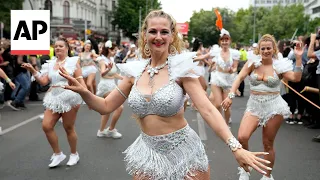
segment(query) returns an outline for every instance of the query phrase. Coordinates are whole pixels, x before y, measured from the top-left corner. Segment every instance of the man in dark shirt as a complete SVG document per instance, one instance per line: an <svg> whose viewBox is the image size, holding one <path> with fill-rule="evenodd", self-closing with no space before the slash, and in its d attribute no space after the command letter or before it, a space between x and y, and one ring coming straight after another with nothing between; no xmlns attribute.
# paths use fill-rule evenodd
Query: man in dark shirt
<svg viewBox="0 0 320 180"><path fill-rule="evenodd" d="M25 103L24 105L25 98L27 94L29 91L31 82L30 81L30 75L28 71L20 66L24 63L27 63L27 56L17 55L19 56L14 56L14 80L16 85L16 89L12 92L12 97L13 101L12 102L8 104L13 110L21 110L18 108L25 108Z"/></svg>

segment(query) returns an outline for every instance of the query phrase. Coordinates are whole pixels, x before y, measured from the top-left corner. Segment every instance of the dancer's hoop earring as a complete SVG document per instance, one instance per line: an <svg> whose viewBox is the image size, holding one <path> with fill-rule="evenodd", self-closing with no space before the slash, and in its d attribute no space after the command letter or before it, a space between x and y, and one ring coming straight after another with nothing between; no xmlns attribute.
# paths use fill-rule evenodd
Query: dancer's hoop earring
<svg viewBox="0 0 320 180"><path fill-rule="evenodd" d="M151 51L148 45L149 44L145 44L144 51L144 53L146 57L150 57L151 55Z"/></svg>
<svg viewBox="0 0 320 180"><path fill-rule="evenodd" d="M170 55L172 55L172 56L177 54L177 50L176 47L171 44L169 50Z"/></svg>

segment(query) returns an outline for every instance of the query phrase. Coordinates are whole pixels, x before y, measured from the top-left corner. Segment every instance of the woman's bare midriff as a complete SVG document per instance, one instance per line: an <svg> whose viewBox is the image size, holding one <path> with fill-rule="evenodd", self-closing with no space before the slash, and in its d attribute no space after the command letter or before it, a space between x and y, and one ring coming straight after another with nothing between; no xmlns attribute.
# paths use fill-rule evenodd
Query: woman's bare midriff
<svg viewBox="0 0 320 180"><path fill-rule="evenodd" d="M265 92L251 91L251 94L256 95L273 95L281 93L279 91L275 92Z"/></svg>
<svg viewBox="0 0 320 180"><path fill-rule="evenodd" d="M161 117L157 115L149 115L143 118L138 120L142 131L146 134L150 136L154 136L168 134L176 131L180 129L181 129L187 125L187 122L183 115L184 113L183 109L181 109L178 114L175 115L171 117Z"/></svg>

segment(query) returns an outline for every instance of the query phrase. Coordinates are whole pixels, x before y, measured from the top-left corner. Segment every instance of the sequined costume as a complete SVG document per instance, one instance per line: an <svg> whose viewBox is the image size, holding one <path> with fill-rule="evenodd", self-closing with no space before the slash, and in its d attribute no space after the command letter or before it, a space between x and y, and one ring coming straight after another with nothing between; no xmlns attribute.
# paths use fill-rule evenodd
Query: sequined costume
<svg viewBox="0 0 320 180"><path fill-rule="evenodd" d="M83 52L80 57L80 64L82 68L82 76L85 78L89 76L89 75L94 73L94 75L97 71L97 69L93 60L91 56L92 53L90 52Z"/></svg>
<svg viewBox="0 0 320 180"><path fill-rule="evenodd" d="M246 112L250 112L253 115L259 117L259 126L265 126L269 119L276 115L281 115L285 118L289 116L291 113L287 103L283 99L279 93L278 94L258 95L250 94L249 101L248 99L247 105ZM255 72L255 70L252 71L249 77L250 90L256 92L280 92L280 86L281 82L279 76L283 73L293 70L292 61L286 58L280 59L273 59L273 67L274 71L273 76L269 76L266 81L257 80L258 75ZM251 67L252 65L257 69L261 64L261 57L256 55L250 55L248 58L248 66Z"/></svg>
<svg viewBox="0 0 320 180"><path fill-rule="evenodd" d="M82 99L80 95L70 90L67 90L63 88L59 87L60 86L66 85L68 84L67 80L63 77L59 75L59 70L53 68L56 64L56 59L53 59L42 65L41 72L41 76L48 75L49 79L51 83L50 84L51 88L47 91L43 100L43 105L44 105L46 109L50 109L51 110L55 113L62 113L70 111L72 107L76 106L82 103ZM67 57L65 62L63 66L67 71L70 75L73 75L77 67L77 64L79 57Z"/></svg>
<svg viewBox="0 0 320 180"><path fill-rule="evenodd" d="M105 78L101 77L100 80L99 85L98 83L97 91L96 95L102 97L107 93L112 91L116 86L115 81L115 79ZM113 63L112 69L105 75L110 76L111 76L118 72L115 64L114 62L114 58L112 57L109 59L103 55L97 60L102 61L106 64L111 63Z"/></svg>
<svg viewBox="0 0 320 180"><path fill-rule="evenodd" d="M174 132L167 134L154 136L150 136L142 132L135 142L124 151L127 168L126 168L130 175L156 180L180 180L187 179L196 172L203 172L208 170L208 160L202 143L198 135L188 125L183 128ZM150 102L146 101L145 96L137 89L136 84L149 62L149 60L142 60L125 64L116 64L124 75L135 78L134 84L128 97L128 105L132 108L134 113L141 118L151 115L157 115L163 117L167 117L174 116L183 108L185 95L183 89L176 82L179 78L186 77L199 78L194 73L193 68L197 65L193 63L192 57L194 57L195 53L185 53L170 57L168 59L169 82L161 88L152 94Z"/></svg>
<svg viewBox="0 0 320 180"><path fill-rule="evenodd" d="M216 71L214 71L211 73L211 77L210 84L216 85L216 86L220 87L225 90L229 90L232 86L232 85L236 78L237 74L235 73L229 74L231 73L220 72L219 69L226 70L232 67L234 61L238 61L240 59L240 55L239 51L232 49L230 49L230 55L228 60L226 62L221 56L221 49L219 48L215 48L210 51L210 56L213 57L212 61L215 62L216 67Z"/></svg>

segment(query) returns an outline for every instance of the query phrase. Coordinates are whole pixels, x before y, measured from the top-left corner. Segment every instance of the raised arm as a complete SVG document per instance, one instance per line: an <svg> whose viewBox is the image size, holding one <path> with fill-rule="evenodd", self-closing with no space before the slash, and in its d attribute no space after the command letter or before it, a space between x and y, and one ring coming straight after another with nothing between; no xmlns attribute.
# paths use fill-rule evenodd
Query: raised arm
<svg viewBox="0 0 320 180"><path fill-rule="evenodd" d="M297 44L294 49L295 57L296 57L296 61L295 68L293 70L287 71L283 73L282 74L283 78L287 79L288 81L295 82L299 82L301 80L302 74L302 59L303 49L301 43L297 43Z"/></svg>
<svg viewBox="0 0 320 180"><path fill-rule="evenodd" d="M262 163L269 163L269 162L261 158L254 156L257 155L262 155L266 153L252 153L244 149L242 149L239 143L234 137L231 132L221 114L212 104L204 93L198 93L202 90L200 83L196 78L192 78L188 77L189 78L181 78L183 86L187 93L195 104L203 118L207 123L213 130L226 144L237 147L238 148L232 149L232 150L238 163L243 167L249 172L248 166L252 167L264 175L266 173L261 169L271 169L266 166Z"/></svg>

